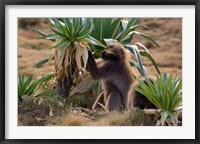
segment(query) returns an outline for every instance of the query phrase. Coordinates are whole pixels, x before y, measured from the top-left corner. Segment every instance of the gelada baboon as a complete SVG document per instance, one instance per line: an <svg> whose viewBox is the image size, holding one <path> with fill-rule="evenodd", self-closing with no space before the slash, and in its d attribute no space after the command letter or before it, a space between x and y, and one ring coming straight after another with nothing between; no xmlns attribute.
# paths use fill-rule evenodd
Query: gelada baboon
<svg viewBox="0 0 200 144"><path fill-rule="evenodd" d="M127 109L127 97L130 87L133 82L132 74L130 68L128 57L127 53L125 49L122 44L116 43L111 43L113 44L109 44L109 48L108 49L101 52L101 59L98 59L95 63L95 61L90 50L88 53L89 54L88 61L88 67L87 67L90 73L92 78L95 80L101 80L102 88L102 92L98 97L96 101L93 106L93 110L97 107L99 103L103 104L106 110L107 111L111 111L115 110L117 111L125 109Z"/></svg>
<svg viewBox="0 0 200 144"><path fill-rule="evenodd" d="M93 110L100 106L98 105L102 105L105 107L106 111L113 111L113 110L117 111L124 110L128 109L128 110L134 107L145 108L150 108L154 106L148 99L139 93L135 91L132 87L133 81L133 76L131 70L131 68L129 62L129 57L128 53L125 48L121 44L117 43L110 43L108 49L101 52L101 58L100 58L95 61L90 50L88 53L89 55L87 68L90 73L92 78L95 80L100 80L101 82L102 87L102 91L95 102L93 106Z"/></svg>

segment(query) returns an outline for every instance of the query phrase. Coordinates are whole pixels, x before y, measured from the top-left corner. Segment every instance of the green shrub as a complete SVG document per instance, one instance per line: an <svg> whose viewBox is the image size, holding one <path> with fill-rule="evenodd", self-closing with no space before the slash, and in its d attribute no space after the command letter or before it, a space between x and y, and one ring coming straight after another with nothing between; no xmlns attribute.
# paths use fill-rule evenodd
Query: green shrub
<svg viewBox="0 0 200 144"><path fill-rule="evenodd" d="M29 96L34 95L34 96L38 96L48 92L50 90L46 89L43 89L39 90L39 87L40 89L42 85L46 83L50 80L51 80L52 76L52 74L49 74L37 80L33 80L33 76L30 76L26 78L24 75L24 74L20 75L19 74L18 81L18 100L20 103L23 99L22 97L25 95Z"/></svg>
<svg viewBox="0 0 200 144"><path fill-rule="evenodd" d="M142 81L139 80L140 86L140 88L136 87L134 87L136 91L140 92L142 94L147 98L159 109L161 109L161 123L163 126L167 119L174 125L177 125L178 122L176 112L182 105L182 77L181 77L177 79L175 78L173 79L171 74L169 77L165 74L163 75L157 76L157 79L153 84L150 80L146 79L146 84Z"/></svg>

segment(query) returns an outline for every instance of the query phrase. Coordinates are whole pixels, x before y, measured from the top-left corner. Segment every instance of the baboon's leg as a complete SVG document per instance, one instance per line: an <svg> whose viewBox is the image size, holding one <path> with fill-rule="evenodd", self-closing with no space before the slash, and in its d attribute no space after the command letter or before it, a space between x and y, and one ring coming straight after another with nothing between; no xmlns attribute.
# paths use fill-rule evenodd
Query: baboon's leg
<svg viewBox="0 0 200 144"><path fill-rule="evenodd" d="M99 104L99 103L103 105L105 104L104 101L104 92L101 92L97 98L95 102L92 107L92 109L102 108L101 107Z"/></svg>
<svg viewBox="0 0 200 144"><path fill-rule="evenodd" d="M132 110L130 109L134 108L134 97L135 91L132 87L129 91L128 95L127 106L127 110Z"/></svg>
<svg viewBox="0 0 200 144"><path fill-rule="evenodd" d="M124 109L124 105L122 100L121 93L118 91L112 91L112 93L110 93L107 99L105 107L106 111L109 111L107 112L112 111L119 111L123 109Z"/></svg>

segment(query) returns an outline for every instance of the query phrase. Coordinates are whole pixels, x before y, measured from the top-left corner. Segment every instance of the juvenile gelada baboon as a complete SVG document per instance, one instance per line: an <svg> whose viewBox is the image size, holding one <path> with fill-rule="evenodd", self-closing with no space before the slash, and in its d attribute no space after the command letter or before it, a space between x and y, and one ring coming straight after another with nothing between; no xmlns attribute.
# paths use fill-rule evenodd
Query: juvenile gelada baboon
<svg viewBox="0 0 200 144"><path fill-rule="evenodd" d="M151 109L156 109L156 106L148 100L145 96L138 92L133 89L135 88L131 88L129 91L128 95L127 108L129 110L135 107L137 107L141 109L146 109L144 108ZM150 77L149 79L152 84L154 84L153 81L152 77L151 79ZM142 80L145 84L147 84L145 80L146 79ZM139 84L134 84L134 85L139 87L140 88Z"/></svg>
<svg viewBox="0 0 200 144"><path fill-rule="evenodd" d="M106 111L117 111L129 109L138 105L132 101L137 99L134 98L136 97L128 96L129 95L133 95L138 94L133 90L132 86L133 82L133 76L131 70L131 68L129 62L129 56L127 51L124 47L124 46L119 43L112 43L108 45L108 49L101 52L101 58L100 58L95 61L94 59L91 51L88 51L88 61L87 68L90 73L92 78L95 80L100 80L101 82L102 87L102 91L95 102L93 106L93 109L97 108L100 104L104 105ZM142 101L143 98L141 96L141 101ZM141 104L140 100L137 102L140 102ZM127 101L129 100L130 102ZM140 99L140 95L139 98Z"/></svg>

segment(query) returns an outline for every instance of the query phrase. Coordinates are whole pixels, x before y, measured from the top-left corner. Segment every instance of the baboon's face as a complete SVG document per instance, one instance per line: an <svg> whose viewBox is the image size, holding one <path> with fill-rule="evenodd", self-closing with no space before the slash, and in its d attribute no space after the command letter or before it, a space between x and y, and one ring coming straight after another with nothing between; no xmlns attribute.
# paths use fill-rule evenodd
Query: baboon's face
<svg viewBox="0 0 200 144"><path fill-rule="evenodd" d="M113 60L115 61L120 60L124 60L125 56L125 52L124 48L121 44L117 43L112 43L114 44L110 44L108 49L101 52L101 57L106 60Z"/></svg>

